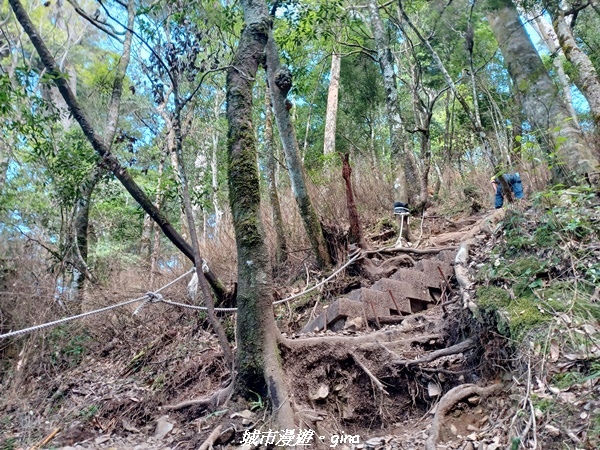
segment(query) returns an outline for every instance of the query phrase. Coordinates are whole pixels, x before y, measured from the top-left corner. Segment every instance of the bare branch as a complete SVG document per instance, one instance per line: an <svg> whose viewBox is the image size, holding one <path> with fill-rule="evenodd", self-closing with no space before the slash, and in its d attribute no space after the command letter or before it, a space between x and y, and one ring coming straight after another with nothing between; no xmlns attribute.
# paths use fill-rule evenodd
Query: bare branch
<svg viewBox="0 0 600 450"><path fill-rule="evenodd" d="M113 27L105 22L99 20L96 16L92 17L87 14L79 5L76 0L67 0L73 7L77 14L83 18L97 28L120 42L122 42L120 35L124 35L126 32L120 32L116 31Z"/></svg>

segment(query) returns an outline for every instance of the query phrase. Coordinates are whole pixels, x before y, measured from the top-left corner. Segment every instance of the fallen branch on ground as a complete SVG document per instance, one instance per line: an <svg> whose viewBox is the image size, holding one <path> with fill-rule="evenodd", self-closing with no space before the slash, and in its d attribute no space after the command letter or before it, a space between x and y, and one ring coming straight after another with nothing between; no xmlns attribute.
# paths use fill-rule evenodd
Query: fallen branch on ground
<svg viewBox="0 0 600 450"><path fill-rule="evenodd" d="M326 345L358 345L365 343L373 342L377 340L390 343L395 341L397 336L406 334L407 330L395 328L358 336L325 336L291 339L281 336L278 341L283 345L291 349L296 349L300 348L325 344ZM406 341L414 342L421 338L417 336Z"/></svg>
<svg viewBox="0 0 600 450"><path fill-rule="evenodd" d="M213 448L213 445L217 439L220 435L222 427L222 424L216 427L202 444L199 448L198 450L208 450Z"/></svg>
<svg viewBox="0 0 600 450"><path fill-rule="evenodd" d="M436 412L433 420L428 438L425 445L425 450L436 450L437 443L442 425L446 415L457 403L466 397L473 395L477 395L481 397L488 396L502 389L503 385L501 382L487 387L482 387L472 384L463 384L452 389L445 394L437 405Z"/></svg>
<svg viewBox="0 0 600 450"><path fill-rule="evenodd" d="M413 360L400 360L392 361L391 364L398 365L403 365L407 367L431 362L442 357L460 353L475 347L476 342L474 338L469 338L460 343L444 349L439 350L432 352L421 358Z"/></svg>
<svg viewBox="0 0 600 450"><path fill-rule="evenodd" d="M167 405L162 408L169 410L177 410L193 406L217 407L223 405L229 398L233 390L233 381L225 388L220 389L209 396L198 399L189 400L178 403L174 405Z"/></svg>
<svg viewBox="0 0 600 450"><path fill-rule="evenodd" d="M396 358L399 356L387 347L390 346L397 346L406 345L411 346L416 343L421 344L427 343L431 341L440 339L443 336L439 334L430 334L426 335L415 336L410 338L404 339L388 342L388 346L383 345L378 339L374 340L374 342L369 342L361 344L358 348L363 351L374 351L381 348L385 349L385 351L392 355Z"/></svg>
<svg viewBox="0 0 600 450"><path fill-rule="evenodd" d="M32 446L30 450L35 450L40 449L48 444L61 430L61 428L55 428L52 432L45 437L41 442L37 444Z"/></svg>

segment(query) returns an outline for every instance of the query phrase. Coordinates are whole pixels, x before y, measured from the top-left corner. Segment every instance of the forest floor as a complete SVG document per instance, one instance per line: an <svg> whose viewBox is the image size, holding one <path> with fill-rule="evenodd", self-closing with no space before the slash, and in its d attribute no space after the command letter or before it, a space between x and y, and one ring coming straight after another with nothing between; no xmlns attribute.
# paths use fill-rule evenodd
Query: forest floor
<svg viewBox="0 0 600 450"><path fill-rule="evenodd" d="M508 257L505 251L511 237L505 225L516 217L534 234L539 228L539 212L530 209L523 211L497 211L456 219L431 218L418 249L461 247L469 253L452 261L454 272L447 283L440 282L441 295L425 309L385 324L374 320L349 320L332 330L300 334L300 330L329 304L356 288L370 288L377 280L365 273L365 266L352 266L319 292L319 302L308 296L290 306L276 307L277 321L286 338L294 342L310 340L309 346L282 346L282 360L301 425L297 430L270 430L268 406L260 395L242 411L234 404L211 408L196 406L171 409L169 405L210 394L229 383L230 374L222 360L218 343L196 314L162 305L149 305L133 317L122 312L46 332L44 339L28 339L19 354L13 374L2 379L0 409L0 449L141 449L275 448L296 442L301 448L376 449L460 449L464 450L598 448L600 429L600 347L598 317L592 308L577 316L578 305L554 310L536 289L559 279L572 283L561 266L530 269L523 278L512 269L523 261ZM425 259L435 260L437 254L414 253L409 249L398 253L370 252L371 267L382 267L393 257L397 269L416 267ZM529 305L522 304L516 286L523 281L540 298ZM583 265L596 264L600 246L596 235ZM303 280L277 289L280 297L302 290ZM549 253L541 255L538 247L532 259L554 261ZM234 321L229 316L224 322L230 337L234 332ZM592 303L598 302L598 288L585 298ZM393 241L373 243L373 248L388 246Z"/></svg>

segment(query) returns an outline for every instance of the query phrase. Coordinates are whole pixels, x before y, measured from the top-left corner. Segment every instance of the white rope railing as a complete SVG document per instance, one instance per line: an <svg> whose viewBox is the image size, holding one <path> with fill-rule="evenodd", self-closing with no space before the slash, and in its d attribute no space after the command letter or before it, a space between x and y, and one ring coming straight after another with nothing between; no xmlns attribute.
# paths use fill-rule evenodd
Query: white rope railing
<svg viewBox="0 0 600 450"><path fill-rule="evenodd" d="M207 310L208 308L204 306L198 306L176 302L164 299L160 292L176 283L188 275L195 272L195 268L193 268L154 292L149 292L140 297L112 305L106 307L42 324L0 335L0 339L8 338L25 334L48 328L75 320L87 317L125 306L131 304L142 301L145 301L134 310L133 315L137 315L142 308L149 303L159 303L196 310ZM302 296L312 291L329 282L343 270L351 264L362 257L360 249L350 255L350 259L327 278L313 286L299 293L293 295L284 299L273 302L273 305L281 304ZM218 312L236 312L239 308L213 308Z"/></svg>
<svg viewBox="0 0 600 450"><path fill-rule="evenodd" d="M60 319L50 322L15 331L0 335L0 339L8 338L48 328L75 320L80 319L105 312L114 309L138 302L146 299L150 300L160 292L190 274L194 270L190 270L154 292L150 292L140 297L122 302L120 303L84 313Z"/></svg>

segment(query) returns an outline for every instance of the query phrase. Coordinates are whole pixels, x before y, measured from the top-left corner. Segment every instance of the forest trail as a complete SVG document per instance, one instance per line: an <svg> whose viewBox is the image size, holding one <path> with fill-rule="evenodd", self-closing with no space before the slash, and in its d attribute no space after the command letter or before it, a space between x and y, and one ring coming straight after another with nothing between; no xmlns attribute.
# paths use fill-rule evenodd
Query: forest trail
<svg viewBox="0 0 600 450"><path fill-rule="evenodd" d="M369 262L355 268L358 274L349 286L361 286L339 294L321 312L310 306L289 322L295 323L285 335L290 343L282 349L282 358L301 421L300 430L313 430L316 439L307 448L376 449L499 448L501 430L496 419L507 412L502 400L487 401L486 395L500 387L495 380L480 380L482 355L469 310L465 308L454 274L458 245L465 237L482 241L485 235L484 226L498 212L453 224L450 231L432 236L430 240L444 245L417 249L389 247L364 253ZM62 374L38 405L49 425L60 425L61 430L42 447L66 450L95 449L149 450L199 448L212 431L221 426L214 440L214 448L258 448L242 444L245 432L267 433L269 429L258 397L253 409L234 413L225 406L212 411L192 407L168 412L163 406L196 397L198 391L209 393L225 381L224 368L215 362L218 350L213 338L206 334L204 342L196 342L190 328L166 333L143 345L134 358L110 360L115 342L109 342L81 366ZM183 367L169 368L171 378L164 380L157 374L142 376L155 362L168 360L172 364L176 347L197 345L194 356L188 356ZM459 384L463 392L454 392L449 404L443 394ZM440 445L427 444L434 429ZM295 347L300 344L311 346L308 352Z"/></svg>

